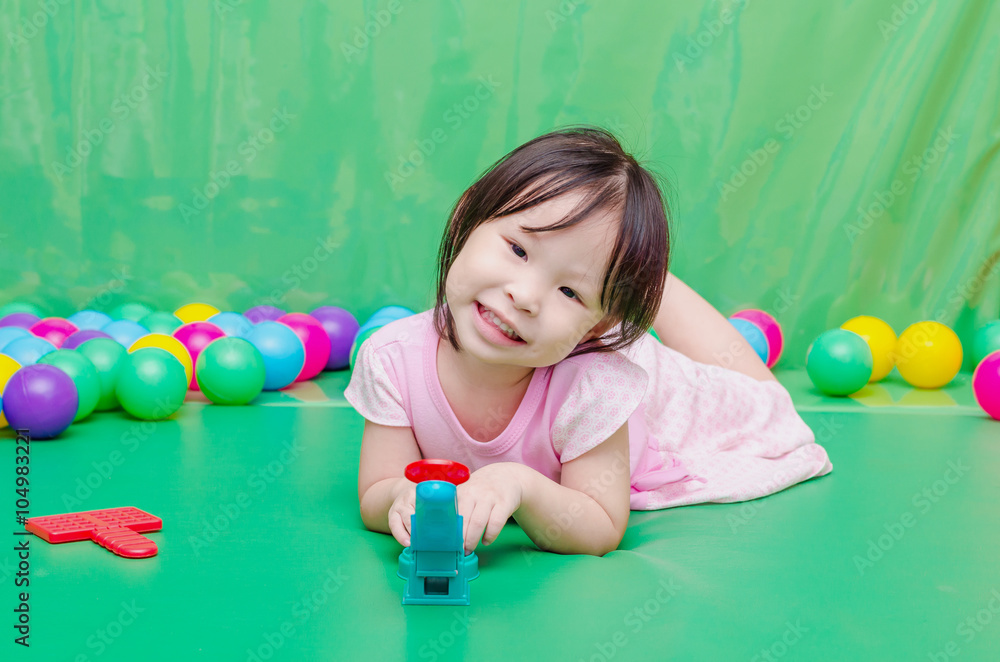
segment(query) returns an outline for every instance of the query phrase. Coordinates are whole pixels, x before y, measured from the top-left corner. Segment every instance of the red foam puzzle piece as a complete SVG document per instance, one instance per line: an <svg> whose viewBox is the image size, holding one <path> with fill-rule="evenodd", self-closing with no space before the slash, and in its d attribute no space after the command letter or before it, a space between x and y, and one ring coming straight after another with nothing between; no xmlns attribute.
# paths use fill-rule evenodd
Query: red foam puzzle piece
<svg viewBox="0 0 1000 662"><path fill-rule="evenodd" d="M26 520L25 529L50 543L55 544L89 539L118 555L129 558L144 558L154 556L158 551L155 543L140 533L144 532L157 531L162 528L162 519L133 507L123 507L30 518Z"/></svg>

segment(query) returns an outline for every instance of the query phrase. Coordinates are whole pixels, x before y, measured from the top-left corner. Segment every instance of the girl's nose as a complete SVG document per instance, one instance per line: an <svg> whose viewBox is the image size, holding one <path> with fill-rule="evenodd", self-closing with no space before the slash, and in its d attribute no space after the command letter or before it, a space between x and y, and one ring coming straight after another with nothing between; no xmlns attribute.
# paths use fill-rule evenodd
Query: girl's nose
<svg viewBox="0 0 1000 662"><path fill-rule="evenodd" d="M519 281L509 281L504 287L505 296L510 300L513 307L524 312L526 314L533 316L537 314L538 304L538 294L535 288L527 280L523 279Z"/></svg>

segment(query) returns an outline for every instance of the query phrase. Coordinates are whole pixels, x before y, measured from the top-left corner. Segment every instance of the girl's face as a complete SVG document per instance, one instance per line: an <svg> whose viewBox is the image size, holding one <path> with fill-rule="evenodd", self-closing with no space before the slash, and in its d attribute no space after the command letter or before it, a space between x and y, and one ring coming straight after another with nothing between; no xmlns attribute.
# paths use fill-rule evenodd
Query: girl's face
<svg viewBox="0 0 1000 662"><path fill-rule="evenodd" d="M524 211L482 224L473 231L450 269L446 283L446 298L462 348L483 363L543 368L560 362L582 342L604 334L611 326L600 307L601 287L615 237L617 221L598 213L575 225L561 230L532 234L522 231L519 226L541 227L553 224L570 213L581 200L580 193L570 192ZM515 331L521 340L515 342L498 338L490 316L482 307L491 311Z"/></svg>

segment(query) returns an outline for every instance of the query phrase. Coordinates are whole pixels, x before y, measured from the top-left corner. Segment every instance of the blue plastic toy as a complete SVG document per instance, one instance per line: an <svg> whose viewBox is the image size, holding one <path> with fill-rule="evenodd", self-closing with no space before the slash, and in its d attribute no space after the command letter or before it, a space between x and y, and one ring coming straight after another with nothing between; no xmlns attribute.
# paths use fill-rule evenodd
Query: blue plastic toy
<svg viewBox="0 0 1000 662"><path fill-rule="evenodd" d="M457 485L468 479L468 469L459 463L442 460L420 460L407 466L406 477L417 483L415 512L411 517L410 544L399 556L398 576L405 580L402 605L470 605L469 582L479 576L478 559L475 553L464 554L462 517L457 514Z"/></svg>

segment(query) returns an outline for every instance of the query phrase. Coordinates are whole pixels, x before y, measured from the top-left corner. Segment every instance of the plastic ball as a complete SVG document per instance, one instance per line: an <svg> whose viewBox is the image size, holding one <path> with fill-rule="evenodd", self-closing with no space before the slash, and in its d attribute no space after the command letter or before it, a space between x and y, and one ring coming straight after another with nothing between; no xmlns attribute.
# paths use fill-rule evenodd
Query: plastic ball
<svg viewBox="0 0 1000 662"><path fill-rule="evenodd" d="M317 320L304 313L290 313L281 317L276 321L290 327L296 334L302 342L305 352L305 358L303 366L295 381L303 381L311 379L320 373L326 365L331 349L331 344L324 328Z"/></svg>
<svg viewBox="0 0 1000 662"><path fill-rule="evenodd" d="M1000 420L1000 349L989 354L977 365L972 378L972 387L975 398L980 407L990 416L995 419Z"/></svg>
<svg viewBox="0 0 1000 662"><path fill-rule="evenodd" d="M18 313L28 313L34 316L36 320L45 316L44 311L38 306L34 304L21 302L11 302L0 306L0 320L11 314Z"/></svg>
<svg viewBox="0 0 1000 662"><path fill-rule="evenodd" d="M872 352L873 358L873 370L870 383L878 382L889 374L894 366L894 351L897 340L897 336L891 326L879 318L864 315L852 318L843 324L840 328L857 333L865 340Z"/></svg>
<svg viewBox="0 0 1000 662"><path fill-rule="evenodd" d="M211 323L204 321L197 321L184 324L173 332L173 336L183 344L191 358L192 366L196 364L199 355L203 349L215 340L225 337L225 333L218 327ZM193 390L199 390L195 375L189 379L189 388Z"/></svg>
<svg viewBox="0 0 1000 662"><path fill-rule="evenodd" d="M820 391L829 395L840 396L849 395L863 388L868 382L871 376L873 367L873 359L871 351L864 339L854 332L838 328L829 330L820 335L810 346L807 351L806 362L807 373L814 384Z"/></svg>
<svg viewBox="0 0 1000 662"><path fill-rule="evenodd" d="M30 337L33 335L28 330L21 327L13 326L9 327L4 327L0 328L0 352L2 352L4 347L14 340L25 337Z"/></svg>
<svg viewBox="0 0 1000 662"><path fill-rule="evenodd" d="M183 323L177 316L172 313L164 311L155 311L142 318L138 323L150 330L151 333L159 333L167 335L171 335L176 329L180 327Z"/></svg>
<svg viewBox="0 0 1000 662"><path fill-rule="evenodd" d="M79 330L74 324L63 318L52 317L41 320L28 329L29 331L36 336L47 340L57 348L61 347L64 341L71 335Z"/></svg>
<svg viewBox="0 0 1000 662"><path fill-rule="evenodd" d="M176 338L170 335L156 333L146 335L139 339L128 348L129 353L147 347L155 347L166 350L179 361L184 369L188 382L191 382L194 373L193 362L191 356L186 347Z"/></svg>
<svg viewBox="0 0 1000 662"><path fill-rule="evenodd" d="M244 337L254 325L248 319L239 313L235 312L221 312L212 316L208 321L216 325L225 333L227 337Z"/></svg>
<svg viewBox="0 0 1000 662"><path fill-rule="evenodd" d="M128 302L115 307L109 314L113 320L129 320L137 322L152 312L152 308L145 304L140 302Z"/></svg>
<svg viewBox="0 0 1000 662"><path fill-rule="evenodd" d="M8 343L4 348L3 353L15 359L20 365L25 366L36 363L41 357L56 350L56 347L46 340L30 335L29 336L16 339Z"/></svg>
<svg viewBox="0 0 1000 662"><path fill-rule="evenodd" d="M2 412L2 392L7 383L10 379L22 366L13 359L7 355L0 354L0 428L5 427L8 423Z"/></svg>
<svg viewBox="0 0 1000 662"><path fill-rule="evenodd" d="M62 433L73 421L78 409L78 395L73 380L62 370L52 365L36 364L24 367L12 376L6 385L2 394L4 413L13 429L28 429L31 439L51 439Z"/></svg>
<svg viewBox="0 0 1000 662"><path fill-rule="evenodd" d="M903 378L913 386L926 389L939 388L949 383L957 374L961 367L963 355L962 345L958 337L952 329L936 321L922 321L911 325L899 336L894 352L896 366Z"/></svg>
<svg viewBox="0 0 1000 662"><path fill-rule="evenodd" d="M78 394L78 407L73 422L79 421L87 417L94 411L101 394L101 385L98 373L93 363L80 352L68 349L60 349L41 358L37 364L51 365L60 369L68 375L74 383Z"/></svg>
<svg viewBox="0 0 1000 662"><path fill-rule="evenodd" d="M28 329L40 320L42 318L30 313L12 313L0 319L0 327L14 326Z"/></svg>
<svg viewBox="0 0 1000 662"><path fill-rule="evenodd" d="M381 326L395 320L410 316L415 314L415 312L403 306L392 305L380 308L369 318L368 322L376 322Z"/></svg>
<svg viewBox="0 0 1000 662"><path fill-rule="evenodd" d="M130 346L141 337L149 333L149 330L133 320L115 320L101 329L99 329L126 348Z"/></svg>
<svg viewBox="0 0 1000 662"><path fill-rule="evenodd" d="M254 326L246 338L261 354L265 368L265 382L262 390L268 391L281 389L293 383L305 364L305 349L301 341L294 331L286 325L273 321L262 321Z"/></svg>
<svg viewBox="0 0 1000 662"><path fill-rule="evenodd" d="M115 392L118 400L125 411L137 418L144 420L157 420L169 417L179 409L183 403L187 390L188 383L183 367L170 353L157 347L146 347L129 354L123 362Z"/></svg>
<svg viewBox="0 0 1000 662"><path fill-rule="evenodd" d="M356 337L351 349L350 364L351 370L354 367L359 350L362 344L381 327L381 325L362 329Z"/></svg>
<svg viewBox="0 0 1000 662"><path fill-rule="evenodd" d="M747 309L734 314L729 318L744 319L756 325L764 334L767 339L769 350L766 366L771 369L778 361L783 351L783 334L780 325L774 317L764 311L757 309Z"/></svg>
<svg viewBox="0 0 1000 662"><path fill-rule="evenodd" d="M324 370L339 370L349 366L351 349L355 338L360 328L358 321L349 311L343 308L332 306L323 306L312 310L309 314L322 325L331 343L330 355L325 366Z"/></svg>
<svg viewBox="0 0 1000 662"><path fill-rule="evenodd" d="M93 329L85 329L76 332L69 336L64 342L61 347L63 349L77 349L80 345L89 340L96 338L102 338L111 339L110 336L102 331Z"/></svg>
<svg viewBox="0 0 1000 662"><path fill-rule="evenodd" d="M258 324L264 321L275 321L280 317L286 314L286 311L276 307L268 305L260 305L251 308L244 312L244 316L253 324Z"/></svg>
<svg viewBox="0 0 1000 662"><path fill-rule="evenodd" d="M769 347L765 334L757 325L745 319L739 318L730 318L729 320L753 349L759 357L766 365L768 361Z"/></svg>
<svg viewBox="0 0 1000 662"><path fill-rule="evenodd" d="M730 316L728 320L743 320L751 323L763 333L767 341L768 349L767 353L768 359L765 363L769 369L773 367L783 352L783 335L781 327L773 316L763 310L755 309L745 309L737 312Z"/></svg>
<svg viewBox="0 0 1000 662"><path fill-rule="evenodd" d="M265 384L266 372L263 358L259 351L248 341L242 338L228 337L213 342L200 354L196 368L196 375L201 390L211 402L221 405L245 405L260 394Z"/></svg>
<svg viewBox="0 0 1000 662"><path fill-rule="evenodd" d="M79 330L98 330L105 326L113 321L111 317L101 312L90 310L85 310L76 313L67 318L69 322L73 323Z"/></svg>
<svg viewBox="0 0 1000 662"><path fill-rule="evenodd" d="M972 352L974 365L979 365L987 356L995 351L1000 350L1000 320L995 320L984 325L977 329L973 337L973 341ZM2 349L2 341L0 341L0 349Z"/></svg>
<svg viewBox="0 0 1000 662"><path fill-rule="evenodd" d="M190 303L180 307L174 311L174 315L184 323L201 322L207 320L220 312L216 307L202 303Z"/></svg>
<svg viewBox="0 0 1000 662"><path fill-rule="evenodd" d="M115 394L121 368L127 355L125 348L119 343L111 339L101 338L96 338L87 341L80 345L77 350L89 359L94 365L100 380L101 394L94 411L109 411L115 409L120 405Z"/></svg>

